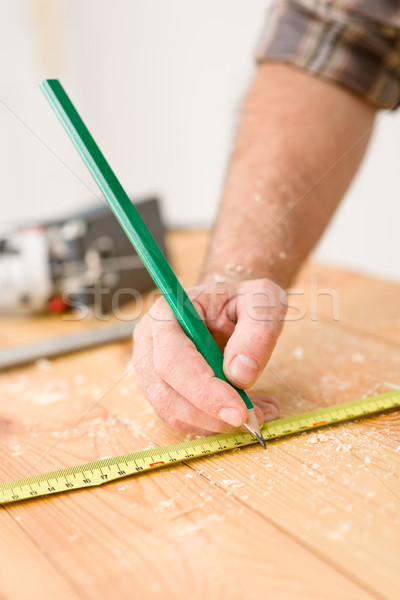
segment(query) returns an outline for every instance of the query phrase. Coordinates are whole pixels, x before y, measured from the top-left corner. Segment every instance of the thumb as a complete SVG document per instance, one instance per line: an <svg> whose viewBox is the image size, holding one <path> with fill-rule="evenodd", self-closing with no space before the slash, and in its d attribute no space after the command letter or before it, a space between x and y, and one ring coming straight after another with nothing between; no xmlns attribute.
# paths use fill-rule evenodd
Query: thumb
<svg viewBox="0 0 400 600"><path fill-rule="evenodd" d="M246 292L236 298L236 325L233 333L227 343L224 353L224 371L227 378L237 387L246 388L254 384L266 366L275 346L282 327L282 320L286 311L285 296L283 290L271 282L254 282Z"/></svg>

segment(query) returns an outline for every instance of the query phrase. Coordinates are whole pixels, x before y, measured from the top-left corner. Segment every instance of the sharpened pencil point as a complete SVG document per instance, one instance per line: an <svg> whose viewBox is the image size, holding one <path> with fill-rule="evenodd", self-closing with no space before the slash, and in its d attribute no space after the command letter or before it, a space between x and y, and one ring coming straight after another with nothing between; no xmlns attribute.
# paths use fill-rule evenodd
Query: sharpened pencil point
<svg viewBox="0 0 400 600"><path fill-rule="evenodd" d="M257 439L265 450L267 447L259 426L254 408L248 410L248 419L244 425Z"/></svg>
<svg viewBox="0 0 400 600"><path fill-rule="evenodd" d="M255 436L263 447L265 449L267 449L267 446L265 441L262 435L258 435L255 431L254 434Z"/></svg>

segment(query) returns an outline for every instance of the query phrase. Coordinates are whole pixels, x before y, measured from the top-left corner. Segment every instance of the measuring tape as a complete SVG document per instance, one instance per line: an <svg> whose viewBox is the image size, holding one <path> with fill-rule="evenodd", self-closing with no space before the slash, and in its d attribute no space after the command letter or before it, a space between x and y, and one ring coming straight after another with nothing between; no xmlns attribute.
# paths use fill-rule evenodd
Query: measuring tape
<svg viewBox="0 0 400 600"><path fill-rule="evenodd" d="M96 486L131 475L231 449L255 443L257 441L251 433L235 433L233 434L221 434L192 440L178 444L141 451L121 456L104 459L97 461L0 484L0 504L14 502L67 491ZM400 389L379 395L319 409L266 423L262 428L264 439L269 440L349 420L400 407Z"/></svg>

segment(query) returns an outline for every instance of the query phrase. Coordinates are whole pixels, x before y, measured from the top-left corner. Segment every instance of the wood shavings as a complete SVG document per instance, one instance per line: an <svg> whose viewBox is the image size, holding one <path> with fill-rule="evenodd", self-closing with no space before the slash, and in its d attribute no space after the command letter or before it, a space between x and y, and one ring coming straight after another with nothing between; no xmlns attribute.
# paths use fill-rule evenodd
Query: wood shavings
<svg viewBox="0 0 400 600"><path fill-rule="evenodd" d="M52 367L52 364L50 360L43 358L36 360L34 364L37 370L41 371L46 372L50 371Z"/></svg>
<svg viewBox="0 0 400 600"><path fill-rule="evenodd" d="M302 360L304 357L304 350L302 347L298 346L293 350L293 357L297 360Z"/></svg>
<svg viewBox="0 0 400 600"><path fill-rule="evenodd" d="M364 355L360 353L353 353L351 356L351 360L358 363L362 363L366 361L365 355Z"/></svg>
<svg viewBox="0 0 400 600"><path fill-rule="evenodd" d="M169 516L168 517L169 521L170 520L176 519L189 514L196 510L197 510L205 506L205 505L206 504L202 503L201 504L187 508Z"/></svg>
<svg viewBox="0 0 400 600"><path fill-rule="evenodd" d="M326 537L331 540L336 541L341 540L345 534L349 532L351 528L351 523L347 522L341 524L337 530L329 531L326 532Z"/></svg>
<svg viewBox="0 0 400 600"><path fill-rule="evenodd" d="M162 500L158 503L158 507L154 507L154 511L156 512L159 510L161 510L166 509L171 507L175 507L175 500L174 498L170 498L167 500Z"/></svg>

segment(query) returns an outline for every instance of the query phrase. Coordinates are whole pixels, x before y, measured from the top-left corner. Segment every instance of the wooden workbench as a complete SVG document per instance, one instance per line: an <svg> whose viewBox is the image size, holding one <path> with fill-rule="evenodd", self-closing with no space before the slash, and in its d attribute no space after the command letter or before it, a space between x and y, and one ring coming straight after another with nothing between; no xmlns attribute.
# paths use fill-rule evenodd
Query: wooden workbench
<svg viewBox="0 0 400 600"><path fill-rule="evenodd" d="M0 599L85 599L218 599L335 600L399 599L400 595L400 413L393 412L269 443L267 452L257 445L122 480L99 487L11 505L1 510L0 561ZM163 424L138 390L132 371L126 374L132 346L127 341L0 374L1 481L152 447L178 442L186 438ZM292 306L281 340L257 389L267 390L281 399L283 416L400 387L400 286L313 264L305 267L290 297ZM0 344L4 347L100 325L94 318L77 321L51 317L1 322ZM204 232L174 233L170 238L172 262L185 285L193 284L207 240ZM124 319L137 316L135 306L125 310Z"/></svg>

